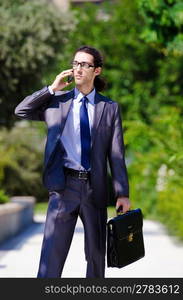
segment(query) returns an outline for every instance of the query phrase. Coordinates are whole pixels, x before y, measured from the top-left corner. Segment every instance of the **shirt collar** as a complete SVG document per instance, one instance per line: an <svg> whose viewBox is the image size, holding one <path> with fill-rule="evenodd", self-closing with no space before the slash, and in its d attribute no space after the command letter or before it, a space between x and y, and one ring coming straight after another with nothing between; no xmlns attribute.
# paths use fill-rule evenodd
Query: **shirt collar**
<svg viewBox="0 0 183 300"><path fill-rule="evenodd" d="M87 97L88 101L92 104L94 104L95 95L96 91L95 88L87 95L83 95L77 88L76 86L74 90L74 95L75 95L74 99L78 102L85 96Z"/></svg>

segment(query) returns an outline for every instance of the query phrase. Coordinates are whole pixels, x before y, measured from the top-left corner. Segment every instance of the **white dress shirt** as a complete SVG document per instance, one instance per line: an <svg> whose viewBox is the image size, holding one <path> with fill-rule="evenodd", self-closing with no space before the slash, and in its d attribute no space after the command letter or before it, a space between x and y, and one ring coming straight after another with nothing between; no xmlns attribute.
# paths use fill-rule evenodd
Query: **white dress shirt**
<svg viewBox="0 0 183 300"><path fill-rule="evenodd" d="M82 101L79 101L85 96L88 98L87 108L89 121L90 131L91 134L91 129L93 124L94 116L94 112L95 104L94 106L95 93L95 89L91 90L93 91L87 95L84 95L75 87L74 94L74 98L72 102L70 110L61 136L61 142L65 149L65 152L63 158L64 162L64 166L70 168L78 170L85 170L83 166L81 164L81 149L80 126L80 108L82 104ZM52 91L49 88L50 92Z"/></svg>

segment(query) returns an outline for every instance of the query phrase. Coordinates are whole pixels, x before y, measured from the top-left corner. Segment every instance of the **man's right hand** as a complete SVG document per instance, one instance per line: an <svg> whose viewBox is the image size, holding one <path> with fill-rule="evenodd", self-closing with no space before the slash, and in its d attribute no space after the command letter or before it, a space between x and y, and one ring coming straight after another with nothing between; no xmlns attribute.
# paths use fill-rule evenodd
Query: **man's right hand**
<svg viewBox="0 0 183 300"><path fill-rule="evenodd" d="M63 80L67 77L71 75L73 75L73 71L72 69L68 69L68 70L63 71L59 74L56 77L54 81L51 86L50 86L54 93L55 92L61 90L67 86L71 84L71 81L69 84L66 79L66 81Z"/></svg>

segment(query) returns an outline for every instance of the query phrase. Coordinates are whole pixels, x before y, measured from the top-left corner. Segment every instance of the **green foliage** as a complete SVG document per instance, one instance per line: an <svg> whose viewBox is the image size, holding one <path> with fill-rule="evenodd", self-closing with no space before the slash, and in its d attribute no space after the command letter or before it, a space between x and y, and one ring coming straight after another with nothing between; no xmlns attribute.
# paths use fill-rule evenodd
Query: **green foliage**
<svg viewBox="0 0 183 300"><path fill-rule="evenodd" d="M4 129L0 131L0 138L1 142L0 146L0 150L2 154L0 157L0 175L1 173L0 182L1 185L8 195L12 196L17 195L32 195L36 197L39 201L47 199L48 195L47 190L43 188L42 183L43 152L45 142L45 138L43 138L43 135L35 125L33 126L28 125L26 121L24 122L19 122L12 130L8 130Z"/></svg>
<svg viewBox="0 0 183 300"><path fill-rule="evenodd" d="M181 185L180 187L180 182L176 182L174 178L170 178L173 176L169 176L166 180L166 188L162 191L160 192L158 196L157 211L161 221L168 226L170 232L173 234L179 236L183 241L183 206L182 202L183 196L183 189Z"/></svg>
<svg viewBox="0 0 183 300"><path fill-rule="evenodd" d="M0 204L3 204L9 201L9 198L4 191L5 190L0 189Z"/></svg>
<svg viewBox="0 0 183 300"><path fill-rule="evenodd" d="M183 210L183 204L180 200L181 194L183 191L182 184L183 152L183 128L179 111L176 107L172 107L170 108L162 108L154 119L150 125L144 123L139 121L130 122L126 121L125 125L128 129L125 136L131 155L131 161L129 165L129 171L131 179L131 196L134 201L136 206L140 205L143 209L145 215L150 215L157 218L157 214L171 219L172 211L168 209L169 201L161 205L162 192L168 194L174 206L174 214L176 214L177 204L173 200L174 197L178 199L179 205L178 210ZM170 180L172 185L167 184ZM146 139L146 143L142 142ZM174 188L174 192L172 193L173 188ZM165 212L165 206L166 208L166 215Z"/></svg>
<svg viewBox="0 0 183 300"><path fill-rule="evenodd" d="M141 35L146 41L156 45L158 47L166 54L172 53L177 56L183 54L183 4L182 0L138 0L139 5L139 9L145 20L146 24L143 31Z"/></svg>
<svg viewBox="0 0 183 300"><path fill-rule="evenodd" d="M70 14L62 13L56 9L52 4L45 0L38 1L34 0L30 1L22 0L15 1L11 0L2 0L0 8L0 38L1 42L0 53L0 80L1 84L0 91L0 126L5 126L10 128L13 124L16 118L12 116L15 107L26 95L34 90L42 87L43 81L43 74L48 73L54 68L57 55L61 55L61 53L67 40L67 31L72 28L71 18Z"/></svg>
<svg viewBox="0 0 183 300"><path fill-rule="evenodd" d="M45 215L48 207L48 200L47 202L43 202L39 203L41 202L36 202L34 209L35 214L41 214Z"/></svg>
<svg viewBox="0 0 183 300"><path fill-rule="evenodd" d="M74 11L76 19L78 23L75 29L68 34L69 41L66 46L66 57L59 63L65 68L72 59L72 55L77 48L84 44L89 44L101 50L105 62L103 74L107 81L108 87L105 94L117 101L123 103L123 107L124 117L128 113L128 118L133 118L138 117L138 110L143 108L140 102L145 88L149 94L149 80L154 79L158 69L157 62L163 56L143 42L140 36L144 23L138 12L135 2L126 0L121 1L115 1L115 5L109 2L104 3L100 8L91 4L85 5L81 8ZM136 97L133 96L137 89ZM89 29L86 36L86 28Z"/></svg>

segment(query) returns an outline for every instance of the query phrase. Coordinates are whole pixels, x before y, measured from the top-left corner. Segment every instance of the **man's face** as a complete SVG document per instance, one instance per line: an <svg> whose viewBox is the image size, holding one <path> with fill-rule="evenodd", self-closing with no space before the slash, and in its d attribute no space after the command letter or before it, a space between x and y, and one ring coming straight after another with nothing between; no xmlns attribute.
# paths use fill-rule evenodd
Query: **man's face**
<svg viewBox="0 0 183 300"><path fill-rule="evenodd" d="M83 52L77 52L73 60L73 61L76 65L73 69L74 73L73 71L76 86L87 86L93 84L95 77L100 74L101 70L101 68L99 67L95 68L94 65L93 56L87 53ZM83 67L79 64L77 63L86 63L91 66L88 68L84 66Z"/></svg>

